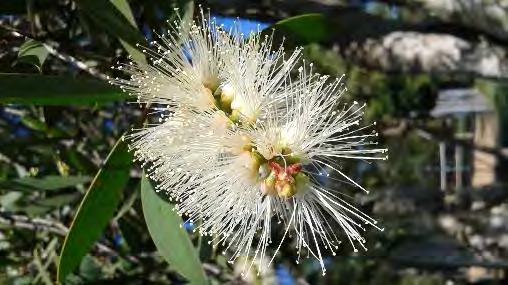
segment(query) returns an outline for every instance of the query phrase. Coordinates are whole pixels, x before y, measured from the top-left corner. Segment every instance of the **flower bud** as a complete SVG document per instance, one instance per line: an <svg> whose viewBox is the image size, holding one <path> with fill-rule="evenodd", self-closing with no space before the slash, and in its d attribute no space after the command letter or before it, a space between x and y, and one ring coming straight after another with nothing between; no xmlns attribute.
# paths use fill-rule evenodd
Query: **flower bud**
<svg viewBox="0 0 508 285"><path fill-rule="evenodd" d="M294 177L295 181L295 185L297 193L302 194L306 192L309 188L310 179L309 178L307 175L301 172L298 172Z"/></svg>
<svg viewBox="0 0 508 285"><path fill-rule="evenodd" d="M220 103L221 107L225 112L230 113L232 110L232 103L234 99L234 91L232 87L228 84L227 84L223 86L222 85L220 92Z"/></svg>
<svg viewBox="0 0 508 285"><path fill-rule="evenodd" d="M230 116L230 120L236 123L240 121L241 116L241 112L239 110L233 109L231 114Z"/></svg>
<svg viewBox="0 0 508 285"><path fill-rule="evenodd" d="M199 108L206 109L210 107L211 106L215 105L215 100L210 89L206 87L202 87L202 88L196 103Z"/></svg>
<svg viewBox="0 0 508 285"><path fill-rule="evenodd" d="M271 173L271 169L267 163L263 163L259 168L258 173L258 178L261 180L263 180L267 178Z"/></svg>
<svg viewBox="0 0 508 285"><path fill-rule="evenodd" d="M212 95L219 87L219 80L214 78L209 78L203 82L203 86L211 91Z"/></svg>
<svg viewBox="0 0 508 285"><path fill-rule="evenodd" d="M277 192L275 188L276 180L276 176L274 172L272 170L268 176L267 178L262 181L261 186L261 192L266 195L270 196L274 196L277 195Z"/></svg>
<svg viewBox="0 0 508 285"><path fill-rule="evenodd" d="M275 187L279 196L280 197L288 199L289 198L293 197L296 193L296 189L293 183L289 182L286 180L277 180L276 184L275 182Z"/></svg>

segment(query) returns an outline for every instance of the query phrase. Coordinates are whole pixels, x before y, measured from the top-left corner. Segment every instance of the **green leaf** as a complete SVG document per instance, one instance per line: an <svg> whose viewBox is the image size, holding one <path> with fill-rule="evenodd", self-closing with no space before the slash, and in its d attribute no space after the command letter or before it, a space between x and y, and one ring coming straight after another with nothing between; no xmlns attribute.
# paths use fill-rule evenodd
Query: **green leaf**
<svg viewBox="0 0 508 285"><path fill-rule="evenodd" d="M90 157L74 149L63 149L60 154L62 158L66 163L79 172L84 173L94 173L98 170L96 166L92 161Z"/></svg>
<svg viewBox="0 0 508 285"><path fill-rule="evenodd" d="M264 30L263 33L270 35L275 28L274 38L276 44L281 43L281 38L286 38L286 45L305 45L315 43L328 44L332 42L337 43L348 43L354 41L362 41L368 38L376 38L396 30L412 29L416 28L397 20L389 20L354 9L340 9L331 17L320 14L306 14L288 18L280 21L271 27Z"/></svg>
<svg viewBox="0 0 508 285"><path fill-rule="evenodd" d="M99 280L102 277L103 273L101 265L92 257L88 255L83 259L79 267L79 275L83 277L87 282Z"/></svg>
<svg viewBox="0 0 508 285"><path fill-rule="evenodd" d="M32 39L28 39L20 48L18 52L18 58L14 64L21 63L25 63L34 65L42 73L42 66L47 57L49 52L43 43Z"/></svg>
<svg viewBox="0 0 508 285"><path fill-rule="evenodd" d="M80 205L76 213L65 240L60 256L57 274L58 281L63 282L66 276L74 270L80 263L82 259L101 235L104 229L113 216L116 209L121 199L122 193L124 188L127 184L132 164L132 154L128 152L127 146L123 141L119 140L108 156L104 165L98 172Z"/></svg>
<svg viewBox="0 0 508 285"><path fill-rule="evenodd" d="M0 206L7 210L12 211L13 207L20 198L22 198L23 194L20 192L12 191L0 196Z"/></svg>
<svg viewBox="0 0 508 285"><path fill-rule="evenodd" d="M138 30L133 14L127 1L125 0L110 0L113 4L129 22L136 30ZM134 60L140 63L146 63L146 57L141 51L136 48L136 42L133 46L132 43L127 42L120 38L121 43ZM138 44L144 43L144 37L142 39Z"/></svg>
<svg viewBox="0 0 508 285"><path fill-rule="evenodd" d="M49 137L63 137L67 135L68 136L69 134L62 130L57 128L49 127L45 120L31 116L32 115L26 115L21 118L21 120L22 124L26 126L28 128L37 132L39 132L43 133Z"/></svg>
<svg viewBox="0 0 508 285"><path fill-rule="evenodd" d="M11 180L7 181L0 181L0 188L12 190L25 191L47 191L63 189L90 182L91 178L87 176L46 176L41 178L29 177L25 177Z"/></svg>
<svg viewBox="0 0 508 285"><path fill-rule="evenodd" d="M64 206L79 200L80 196L81 196L79 192L75 192L73 193L66 193L46 198L41 199L33 202L34 204L39 206L52 208Z"/></svg>
<svg viewBox="0 0 508 285"><path fill-rule="evenodd" d="M159 197L151 185L149 180L144 175L141 184L141 198L144 216L150 234L159 252L163 257L176 271L189 280L190 284L207 284L207 280L200 262L198 254L187 233L181 226L182 220L173 209L174 205L170 204Z"/></svg>
<svg viewBox="0 0 508 285"><path fill-rule="evenodd" d="M119 101L125 101L129 96L116 88L104 82L92 79L76 78L68 76L46 76L35 74L18 74L0 73L0 104L23 104L46 105L62 106L63 105L89 105L109 103Z"/></svg>
<svg viewBox="0 0 508 285"><path fill-rule="evenodd" d="M78 201L81 196L79 192L75 192L73 193L66 193L46 198L40 198L34 201L23 201L16 206L18 207L13 210L17 211L21 211L26 213L30 216L39 216L57 208L62 207L66 205L73 204Z"/></svg>
<svg viewBox="0 0 508 285"><path fill-rule="evenodd" d="M48 130L48 127L46 123L41 120L40 119L29 116L24 116L21 118L21 122L28 128L36 131L45 132Z"/></svg>
<svg viewBox="0 0 508 285"><path fill-rule="evenodd" d="M145 39L138 30L132 12L128 3L126 0L78 0L77 3L83 15L84 15L92 22L110 35L119 39L126 50L127 50L134 60L141 62L146 62L145 55L136 48L136 44L141 44L145 43Z"/></svg>
<svg viewBox="0 0 508 285"><path fill-rule="evenodd" d="M329 24L327 21L326 17L320 14L305 14L281 20L269 28L265 29L264 33L271 33L272 30L275 29L276 36L286 37L290 40L292 44L299 45L303 45L316 42L322 42L328 40L330 33Z"/></svg>

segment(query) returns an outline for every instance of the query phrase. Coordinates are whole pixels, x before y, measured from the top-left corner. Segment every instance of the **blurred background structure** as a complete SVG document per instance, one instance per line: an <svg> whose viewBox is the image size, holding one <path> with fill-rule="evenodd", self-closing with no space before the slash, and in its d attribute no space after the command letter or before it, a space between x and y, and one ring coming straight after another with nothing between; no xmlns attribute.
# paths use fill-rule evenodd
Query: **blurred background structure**
<svg viewBox="0 0 508 285"><path fill-rule="evenodd" d="M66 284L185 284L189 265L164 261L165 254L158 253L147 230L140 198L140 171L118 139L144 116L140 107L118 90L106 83L107 76L123 76L110 67L118 61L126 61L128 56L142 60L143 56L134 46L167 29L166 19L175 19L174 7L188 16L200 4L208 8L220 23L230 27L238 19L247 35L250 30L275 28L274 38L290 49L304 45L304 54L320 73L347 77L348 92L346 100L368 102L366 121L376 121L381 143L389 148L389 160L373 164L344 161L344 169L371 192L368 196L343 186L364 211L376 217L384 226L385 232L366 232L369 251L355 253L345 244L336 257L327 258L327 275L322 277L318 264L310 259L297 266L293 247L282 248L268 274L240 276L238 268L192 232L194 225L185 224L209 282L219 284L508 284L508 1L500 0L263 0L259 1L239 0L187 1L183 0L1 0L0 5L0 284L54 284L57 279ZM115 145L113 154L104 162Z"/></svg>

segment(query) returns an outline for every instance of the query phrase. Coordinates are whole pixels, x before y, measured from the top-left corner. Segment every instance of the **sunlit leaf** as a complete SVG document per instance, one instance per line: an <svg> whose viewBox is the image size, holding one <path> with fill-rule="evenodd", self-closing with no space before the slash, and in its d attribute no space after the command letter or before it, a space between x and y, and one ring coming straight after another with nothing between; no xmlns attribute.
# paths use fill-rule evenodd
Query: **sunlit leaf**
<svg viewBox="0 0 508 285"><path fill-rule="evenodd" d="M189 280L190 284L207 284L206 278L200 262L198 252L191 242L188 233L181 227L182 219L173 209L175 206L163 200L155 191L146 177L143 176L141 186L141 197L144 215L148 228L150 234L159 252L170 265L179 273Z"/></svg>
<svg viewBox="0 0 508 285"><path fill-rule="evenodd" d="M30 129L37 131L44 132L48 130L48 127L46 123L41 120L40 119L28 116L23 116L21 120L21 121L24 125Z"/></svg>
<svg viewBox="0 0 508 285"><path fill-rule="evenodd" d="M132 163L132 154L128 152L126 144L123 141L119 140L108 156L104 165L98 172L80 205L75 215L64 243L60 256L57 275L59 281L63 282L66 276L74 270L80 263L82 259L101 235L104 229L112 218L122 196L123 190L129 180Z"/></svg>
<svg viewBox="0 0 508 285"><path fill-rule="evenodd" d="M4 209L11 210L13 209L13 205L24 195L20 192L14 191L12 191L0 196L0 207L1 205Z"/></svg>
<svg viewBox="0 0 508 285"><path fill-rule="evenodd" d="M38 41L32 39L28 39L20 48L18 53L18 57L15 63L25 63L33 65L40 71L42 71L42 66L47 57L48 57L49 53L48 49L44 45L44 44Z"/></svg>

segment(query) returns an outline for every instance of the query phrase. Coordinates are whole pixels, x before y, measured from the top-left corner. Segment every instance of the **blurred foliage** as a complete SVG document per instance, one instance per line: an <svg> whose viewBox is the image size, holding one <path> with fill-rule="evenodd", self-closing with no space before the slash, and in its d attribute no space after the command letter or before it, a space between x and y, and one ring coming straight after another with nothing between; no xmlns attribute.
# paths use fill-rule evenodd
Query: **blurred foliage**
<svg viewBox="0 0 508 285"><path fill-rule="evenodd" d="M471 17L469 22L454 10L436 10L425 1L336 1L341 6L330 13L300 15L277 22L282 17L274 16L275 42L281 42L284 36L286 46L304 45L304 58L313 62L316 72L339 77L344 73L349 91L344 100L368 102L365 115L368 122L378 121L381 142L390 148L389 160L376 164L344 162L343 166L352 177L372 191L367 195L345 189L364 211L380 218L385 232L366 232L369 252L355 253L345 244L337 256L326 258L327 275L322 277L319 264L309 259L296 266L294 246L290 243L281 249L274 266L264 275L249 274L242 278L237 267L193 231L194 225L187 222L180 228L181 220L152 188L119 139L123 133L143 123L147 117L137 104L128 104L127 96L105 83L107 76L124 76L109 67L132 56L138 62L146 59L134 46L167 31L166 20L176 19L175 8L189 16L196 4L227 5L213 14L225 15L231 11L266 21L271 9L286 10L285 17L297 11L316 12L312 5L287 6L281 1L253 15L241 12L243 8L258 4L253 1L216 1L154 0L150 1L102 0L3 0L0 7L0 284L55 284L57 279L64 284L182 284L189 281L194 284L275 284L505 284L508 279L508 195L502 177L507 171L508 121L508 84L503 78L489 78L468 72L421 72L375 68L350 59L343 47L359 47L364 40L377 39L397 30L448 34L487 45L494 44L507 48L503 24L490 31L484 27L490 18L508 9L495 1L483 1L488 9L483 18ZM432 118L431 111L437 104L439 91L451 88L475 88L489 99L498 120L498 143L493 146L476 145L472 138L455 136L455 118ZM497 179L481 189L468 185L460 189L439 190L439 141L449 146L447 167L453 170L453 147L460 145L470 154L479 151L493 155L497 162ZM470 176L472 167L470 162L463 176ZM471 1L455 0L465 5ZM454 181L450 171L448 181Z"/></svg>

